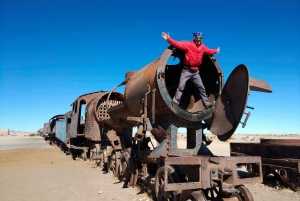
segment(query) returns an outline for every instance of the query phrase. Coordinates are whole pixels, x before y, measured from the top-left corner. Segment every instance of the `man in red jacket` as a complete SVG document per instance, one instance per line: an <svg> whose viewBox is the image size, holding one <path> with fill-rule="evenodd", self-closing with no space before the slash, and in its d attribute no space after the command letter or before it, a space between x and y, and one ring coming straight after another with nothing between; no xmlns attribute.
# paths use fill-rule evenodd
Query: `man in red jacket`
<svg viewBox="0 0 300 201"><path fill-rule="evenodd" d="M173 102L178 105L180 101L183 91L187 81L191 80L196 87L197 87L204 105L206 109L212 108L213 103L209 103L208 99L206 95L206 91L201 79L199 72L199 67L202 61L203 54L212 55L220 52L220 47L215 50L207 48L202 42L203 35L202 32L195 32L191 34L195 37L194 40L187 42L180 42L175 40L171 38L169 34L162 32L162 37L169 43L176 48L185 51L184 65L181 73L179 85L173 98Z"/></svg>

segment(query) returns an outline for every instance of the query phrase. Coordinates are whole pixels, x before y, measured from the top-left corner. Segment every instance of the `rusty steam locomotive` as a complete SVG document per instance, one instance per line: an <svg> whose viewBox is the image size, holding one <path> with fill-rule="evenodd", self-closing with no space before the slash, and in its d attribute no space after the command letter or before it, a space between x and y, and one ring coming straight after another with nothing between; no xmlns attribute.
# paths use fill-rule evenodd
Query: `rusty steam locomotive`
<svg viewBox="0 0 300 201"><path fill-rule="evenodd" d="M243 184L250 183L262 182L262 171L261 158L254 156L238 156L224 157L216 156L207 148L205 136L202 130L207 129L221 141L225 141L231 137L240 123L246 125L250 112L244 113L247 107L247 101L250 91L272 92L270 86L264 81L251 78L247 67L243 64L239 65L232 71L225 84L222 70L215 56L204 56L200 73L210 102L216 101L212 108L206 110L192 83L187 83L179 105L173 103L172 98L178 85L184 52L169 46L160 57L138 71L130 71L126 73L124 81L108 92L100 91L79 96L72 104L72 110L64 114L54 116L44 126L44 135L48 137L50 141L55 142L67 152L101 162L107 171L112 171L114 175L125 179L128 185L133 186L140 185L153 192L157 200L235 200L253 200L251 193ZM179 129L185 129L187 138L183 147L178 146L177 137ZM115 91L116 87L125 85L124 95ZM169 62L173 57L178 58L178 63L170 64ZM133 133L134 127L138 130ZM245 119L241 120L245 113Z"/></svg>

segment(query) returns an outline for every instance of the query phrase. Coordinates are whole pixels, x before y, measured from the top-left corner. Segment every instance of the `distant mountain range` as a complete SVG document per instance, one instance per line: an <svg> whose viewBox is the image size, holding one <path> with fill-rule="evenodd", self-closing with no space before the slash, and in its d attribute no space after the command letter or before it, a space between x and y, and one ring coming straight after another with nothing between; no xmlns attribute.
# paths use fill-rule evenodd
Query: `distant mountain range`
<svg viewBox="0 0 300 201"><path fill-rule="evenodd" d="M23 131L10 130L9 131L10 133L21 132Z"/></svg>
<svg viewBox="0 0 300 201"><path fill-rule="evenodd" d="M35 133L33 132L28 132L13 130L9 129L9 133ZM1 129L0 132L1 133L7 132L8 131L7 127L6 129Z"/></svg>

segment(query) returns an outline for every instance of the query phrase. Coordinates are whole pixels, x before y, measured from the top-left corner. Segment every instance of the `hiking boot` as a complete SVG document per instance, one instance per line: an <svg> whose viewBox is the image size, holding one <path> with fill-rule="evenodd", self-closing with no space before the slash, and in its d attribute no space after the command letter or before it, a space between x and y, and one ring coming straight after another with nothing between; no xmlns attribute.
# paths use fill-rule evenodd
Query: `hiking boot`
<svg viewBox="0 0 300 201"><path fill-rule="evenodd" d="M213 107L215 102L211 102L213 103L208 103L210 104L205 105L205 108L206 110L212 108Z"/></svg>
<svg viewBox="0 0 300 201"><path fill-rule="evenodd" d="M213 105L214 104L210 103L206 105L205 106L206 111L207 110L211 108Z"/></svg>

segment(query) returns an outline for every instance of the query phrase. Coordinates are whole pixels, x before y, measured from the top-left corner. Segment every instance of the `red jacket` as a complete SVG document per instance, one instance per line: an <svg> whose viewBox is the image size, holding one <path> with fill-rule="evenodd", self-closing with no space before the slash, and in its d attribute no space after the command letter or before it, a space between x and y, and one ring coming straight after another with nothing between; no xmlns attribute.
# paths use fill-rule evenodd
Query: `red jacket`
<svg viewBox="0 0 300 201"><path fill-rule="evenodd" d="M184 42L180 42L175 40L171 38L168 38L167 41L168 42L174 47L185 51L185 54L184 65L188 66L193 70L197 71L199 70L199 66L202 62L202 60L203 54L210 55L217 53L217 50L210 49L208 48L202 43L199 45L197 45L194 41Z"/></svg>

